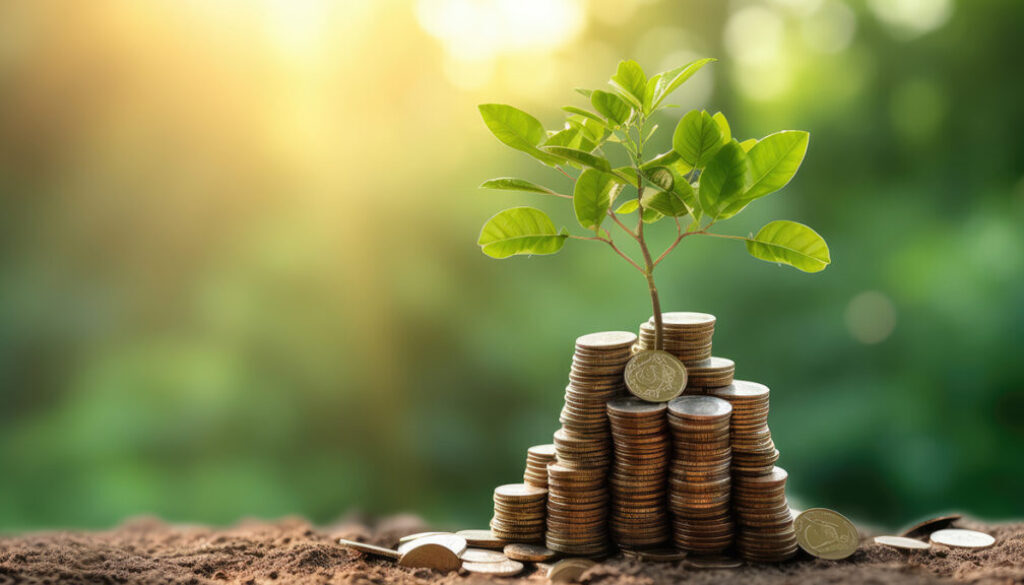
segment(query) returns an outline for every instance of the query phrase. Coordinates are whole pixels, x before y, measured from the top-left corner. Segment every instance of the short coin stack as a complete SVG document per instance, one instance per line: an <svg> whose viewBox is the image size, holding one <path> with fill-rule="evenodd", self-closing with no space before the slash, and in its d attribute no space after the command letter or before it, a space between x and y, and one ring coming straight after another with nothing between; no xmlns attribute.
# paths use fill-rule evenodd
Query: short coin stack
<svg viewBox="0 0 1024 585"><path fill-rule="evenodd" d="M774 444L767 422L769 406L769 389L765 385L747 381L737 380L728 386L713 390L712 395L729 401L733 408L731 427L732 471L734 475L745 475L756 476L770 473L779 457L779 453Z"/></svg>
<svg viewBox="0 0 1024 585"><path fill-rule="evenodd" d="M524 473L524 483L538 487L547 489L547 465L555 461L556 450L554 444L546 444L530 447L527 452L526 465Z"/></svg>
<svg viewBox="0 0 1024 585"><path fill-rule="evenodd" d="M788 475L782 468L774 467L770 473L759 476L735 475L733 488L734 508L738 526L737 544L741 557L752 562L780 562L793 557L797 553L798 545L791 512L785 494L785 486Z"/></svg>
<svg viewBox="0 0 1024 585"><path fill-rule="evenodd" d="M734 525L730 510L731 465L730 430L731 405L727 401L711 396L681 396L668 403L668 421L673 435L674 453L669 480L669 505L673 515L673 529L674 543L678 548L697 553L709 554L723 551L733 543Z"/></svg>
<svg viewBox="0 0 1024 585"><path fill-rule="evenodd" d="M530 543L543 541L546 523L546 506L547 490L526 484L508 484L497 487L494 491L494 515L490 524L492 533L504 542L521 542Z"/></svg>
<svg viewBox="0 0 1024 585"><path fill-rule="evenodd" d="M669 518L666 506L666 478L670 455L671 439L668 431L665 414L667 408L665 403L653 403L630 397L612 400L607 405L615 451L614 465L609 481L612 498L610 527L613 539L621 546L633 548L650 547L666 542L670 536Z"/></svg>
<svg viewBox="0 0 1024 585"><path fill-rule="evenodd" d="M662 314L663 326L663 349L679 358L689 369L691 365L711 357L712 340L716 319L713 315L693 312L670 312ZM655 349L655 331L654 318L652 317L640 326L638 349Z"/></svg>
<svg viewBox="0 0 1024 585"><path fill-rule="evenodd" d="M577 468L559 462L548 465L547 530L545 544L548 549L576 556L601 556L608 552L608 526L609 495L606 485L606 473L600 469Z"/></svg>
<svg viewBox="0 0 1024 585"><path fill-rule="evenodd" d="M727 386L733 382L735 367L733 360L719 357L712 357L687 366L688 381L686 390L686 394L707 394L709 389Z"/></svg>

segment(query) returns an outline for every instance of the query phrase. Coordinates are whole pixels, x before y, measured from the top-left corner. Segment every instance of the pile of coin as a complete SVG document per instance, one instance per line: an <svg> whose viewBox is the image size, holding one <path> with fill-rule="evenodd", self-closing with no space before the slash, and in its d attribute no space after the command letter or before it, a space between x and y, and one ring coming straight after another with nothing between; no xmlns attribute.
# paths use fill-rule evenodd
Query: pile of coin
<svg viewBox="0 0 1024 585"><path fill-rule="evenodd" d="M733 408L731 427L732 471L734 475L758 476L770 473L779 457L779 453L774 444L767 422L769 407L769 389L765 385L747 381L737 380L728 386L712 390L711 395L730 401Z"/></svg>
<svg viewBox="0 0 1024 585"><path fill-rule="evenodd" d="M613 540L622 547L638 548L654 546L666 542L670 535L669 519L666 506L666 479L670 456L670 438L665 415L667 404L647 402L634 397L611 400L607 405L607 413L610 420L615 454L613 467L609 480L612 502L610 524Z"/></svg>
<svg viewBox="0 0 1024 585"><path fill-rule="evenodd" d="M524 473L524 483L547 489L547 465L555 461L556 452L554 444L546 444L544 445L537 445L529 448L527 452L526 465Z"/></svg>
<svg viewBox="0 0 1024 585"><path fill-rule="evenodd" d="M785 486L788 475L782 468L774 467L770 473L759 476L734 475L733 496L733 506L738 526L737 547L743 559L753 562L779 562L792 558L797 552L798 544L791 511L785 495Z"/></svg>
<svg viewBox="0 0 1024 585"><path fill-rule="evenodd" d="M601 469L576 467L559 462L548 465L547 531L545 543L548 549L576 556L601 556L608 552L608 528L607 523L610 497L606 485L606 473Z"/></svg>
<svg viewBox="0 0 1024 585"><path fill-rule="evenodd" d="M714 356L705 360L687 365L688 380L686 390L686 394L707 394L709 389L727 386L733 382L735 367L733 360Z"/></svg>
<svg viewBox="0 0 1024 585"><path fill-rule="evenodd" d="M674 444L674 456L671 464L669 480L669 506L673 514L673 540L677 548L697 553L708 554L724 551L733 543L734 525L730 510L731 465L730 422L732 407L729 402L712 396L681 396L668 403L668 420Z"/></svg>
<svg viewBox="0 0 1024 585"><path fill-rule="evenodd" d="M711 357L711 348L716 318L711 314L691 312L669 312L662 314L663 328L663 349L675 355L689 368L691 365ZM652 316L648 321L640 325L638 349L654 349L656 337L654 319Z"/></svg>
<svg viewBox="0 0 1024 585"><path fill-rule="evenodd" d="M496 537L505 542L540 542L544 540L546 517L547 489L541 488L523 483L498 486L494 491L494 515L490 523L491 531Z"/></svg>

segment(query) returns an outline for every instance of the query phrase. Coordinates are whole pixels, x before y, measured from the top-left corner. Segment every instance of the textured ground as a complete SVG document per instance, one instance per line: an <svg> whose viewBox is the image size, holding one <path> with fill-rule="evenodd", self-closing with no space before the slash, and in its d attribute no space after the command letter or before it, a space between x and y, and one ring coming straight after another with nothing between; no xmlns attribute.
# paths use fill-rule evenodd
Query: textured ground
<svg viewBox="0 0 1024 585"><path fill-rule="evenodd" d="M398 568L390 561L367 557L334 544L336 537L359 539L391 547L399 536L428 528L412 517L396 517L371 526L354 521L318 529L299 519L287 519L271 523L251 521L226 529L169 525L156 520L136 519L108 532L50 532L0 538L0 585L15 583L240 583L244 584L333 583L389 584L394 583L481 583L489 580L471 575L447 574ZM981 552L934 547L926 552L902 552L867 543L848 561L830 562L804 558L779 566L751 566L729 571L696 571L684 569L680 563L641 563L621 558L610 559L586 573L583 582L592 584L733 583L753 584L892 583L909 584L962 582L985 583L1024 583L1024 524L984 525L962 521L959 526L983 529L997 537L997 545ZM540 571L527 571L518 579L501 580L509 584L547 582Z"/></svg>

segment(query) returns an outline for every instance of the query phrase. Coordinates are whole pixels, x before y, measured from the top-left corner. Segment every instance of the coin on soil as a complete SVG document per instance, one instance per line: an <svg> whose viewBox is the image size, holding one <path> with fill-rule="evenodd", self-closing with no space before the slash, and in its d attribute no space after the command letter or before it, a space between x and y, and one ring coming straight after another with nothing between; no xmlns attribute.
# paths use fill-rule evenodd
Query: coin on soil
<svg viewBox="0 0 1024 585"><path fill-rule="evenodd" d="M556 582L569 582L578 581L579 577L587 570L597 564L593 561L580 558L563 559L552 565L547 574L549 580Z"/></svg>
<svg viewBox="0 0 1024 585"><path fill-rule="evenodd" d="M401 537L398 542L400 544L428 536L432 536L444 534L449 534L441 531L433 531L431 532L421 532L408 535Z"/></svg>
<svg viewBox="0 0 1024 585"><path fill-rule="evenodd" d="M465 538L470 546L482 548L499 550L503 548L505 542L499 539L488 529L469 529L456 532L456 534Z"/></svg>
<svg viewBox="0 0 1024 585"><path fill-rule="evenodd" d="M643 350L634 355L625 367L625 380L628 388L636 397L652 402L666 402L681 394L686 387L687 379L686 369L682 362L670 353L660 350Z"/></svg>
<svg viewBox="0 0 1024 585"><path fill-rule="evenodd" d="M929 538L933 543L942 544L947 546L965 548L986 548L993 545L995 541L994 537L982 532L962 529L944 529L932 533Z"/></svg>
<svg viewBox="0 0 1024 585"><path fill-rule="evenodd" d="M846 518L837 512L822 508L812 508L803 512L795 519L794 523L798 543L803 550L816 557L829 560L838 560L847 558L856 551L859 543L859 536L853 524Z"/></svg>
<svg viewBox="0 0 1024 585"><path fill-rule="evenodd" d="M913 550L926 550L932 546L928 543L914 539L905 537L884 535L874 537L874 543L900 549Z"/></svg>
<svg viewBox="0 0 1024 585"><path fill-rule="evenodd" d="M743 561L734 558L718 555L710 555L708 556L696 556L690 557L684 561L684 568L693 569L735 569L743 566Z"/></svg>
<svg viewBox="0 0 1024 585"><path fill-rule="evenodd" d="M485 574L497 577L510 577L518 574L523 571L524 566L520 561L506 560L499 562L467 562L463 563L462 568L473 573Z"/></svg>
<svg viewBox="0 0 1024 585"><path fill-rule="evenodd" d="M962 518L961 514L953 514L949 515L945 515L921 521L904 531L900 536L909 537L922 536L938 530L951 527L953 523Z"/></svg>
<svg viewBox="0 0 1024 585"><path fill-rule="evenodd" d="M509 560L507 556L498 551L478 548L468 548L460 555L465 563L471 562L476 563L495 563Z"/></svg>
<svg viewBox="0 0 1024 585"><path fill-rule="evenodd" d="M409 543L414 545L405 552L399 559L399 566L414 568L427 568L442 571L449 571L456 570L463 565L462 559L446 546L430 542L421 544Z"/></svg>
<svg viewBox="0 0 1024 585"><path fill-rule="evenodd" d="M558 556L558 553L543 546L519 543L505 545L504 552L505 556L512 560L531 562L542 562L549 561Z"/></svg>
<svg viewBox="0 0 1024 585"><path fill-rule="evenodd" d="M352 549L365 553L395 559L399 559L401 555L398 551L365 543L357 542L344 539L339 539L339 544Z"/></svg>
<svg viewBox="0 0 1024 585"><path fill-rule="evenodd" d="M400 555L404 554L413 547L428 543L440 545L450 549L457 557L466 551L468 545L465 537L449 533L443 533L426 536L403 543L397 548Z"/></svg>

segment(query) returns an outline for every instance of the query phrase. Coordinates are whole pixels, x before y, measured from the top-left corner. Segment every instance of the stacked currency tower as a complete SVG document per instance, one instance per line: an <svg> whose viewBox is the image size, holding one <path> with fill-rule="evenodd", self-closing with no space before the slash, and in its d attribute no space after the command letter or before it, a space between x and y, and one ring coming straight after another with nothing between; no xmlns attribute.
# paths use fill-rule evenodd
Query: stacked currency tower
<svg viewBox="0 0 1024 585"><path fill-rule="evenodd" d="M577 338L564 402L553 444L530 447L523 483L497 487L492 532L504 541L536 543L569 556L606 557L617 548L629 551L672 548L694 554L719 554L733 551L750 562L781 562L798 552L792 514L785 495L786 471L774 465L779 456L768 427L769 389L758 383L734 380L734 361L710 355L716 318L706 313L663 313L663 349L679 358L686 366L688 381L683 394L667 402L648 402L630 395L623 375L627 364L636 351L655 348L653 319L640 325L639 335L628 332L596 332Z"/></svg>

